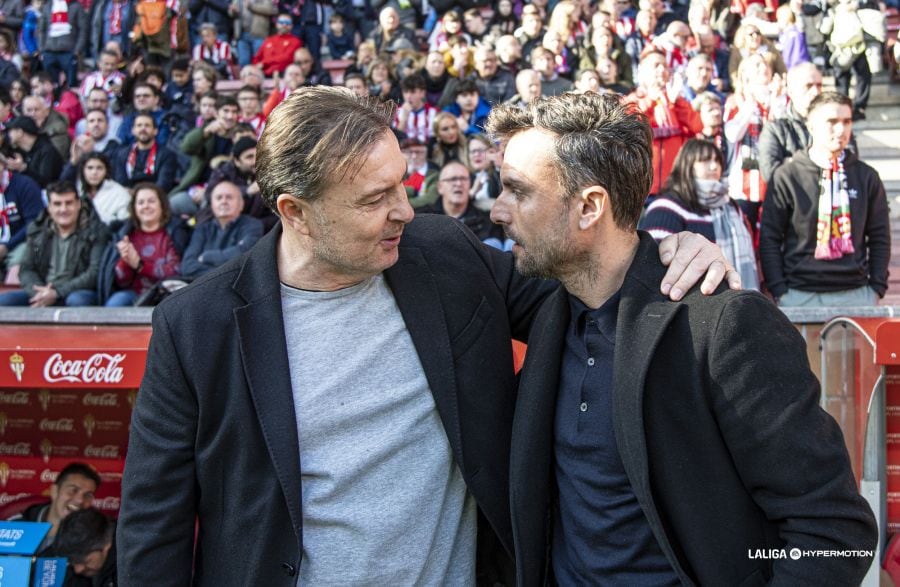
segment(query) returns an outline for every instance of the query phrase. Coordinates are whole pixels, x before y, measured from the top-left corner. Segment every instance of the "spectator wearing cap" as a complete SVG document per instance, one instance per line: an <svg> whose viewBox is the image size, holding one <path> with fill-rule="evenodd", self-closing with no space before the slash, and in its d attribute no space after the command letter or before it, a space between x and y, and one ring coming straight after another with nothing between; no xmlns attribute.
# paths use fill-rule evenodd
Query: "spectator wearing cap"
<svg viewBox="0 0 900 587"><path fill-rule="evenodd" d="M25 116L18 116L6 124L7 134L13 153L8 162L8 166L11 171L22 173L31 178L43 188L59 178L65 163L48 138L41 134L36 123L32 118Z"/></svg>
<svg viewBox="0 0 900 587"><path fill-rule="evenodd" d="M472 80L463 80L457 85L455 101L444 109L455 116L461 130L467 135L484 132L484 126L491 109L490 104L482 98L477 84Z"/></svg>
<svg viewBox="0 0 900 587"><path fill-rule="evenodd" d="M414 74L403 79L400 84L401 93L403 97L403 104L396 110L392 126L404 133L407 137L411 137L424 144L432 137L431 130L437 110L434 106L426 102L426 84L422 75Z"/></svg>
<svg viewBox="0 0 900 587"><path fill-rule="evenodd" d="M212 172L206 186L203 206L197 214L196 219L198 224L205 222L213 218L213 213L209 205L213 191L218 184L224 181L232 182L240 189L244 202L242 213L262 221L266 232L277 223L278 218L266 204L261 197L259 187L256 182L256 174L255 170L257 141L250 137L242 137L235 142L231 159L215 168Z"/></svg>
<svg viewBox="0 0 900 587"><path fill-rule="evenodd" d="M275 24L275 33L265 38L261 45L252 58L251 62L262 67L265 76L271 76L277 72L281 74L292 61L295 51L304 45L302 41L291 33L293 23L290 15L286 13L278 14Z"/></svg>
<svg viewBox="0 0 900 587"><path fill-rule="evenodd" d="M397 9L392 5L386 5L379 13L379 24L370 34L368 38L375 43L376 53L380 53L399 38L404 38L414 46L416 42L414 30L415 26L415 18L412 22L412 28L405 26L401 26L401 18Z"/></svg>
<svg viewBox="0 0 900 587"><path fill-rule="evenodd" d="M211 162L219 156L230 156L233 147L231 134L238 121L239 109L237 101L233 96L220 95L216 103L216 117L201 128L195 129L187 134L181 144L181 152L191 156L190 166L171 197L173 211L176 215L195 214L203 198L204 193L202 186L208 179L212 169Z"/></svg>

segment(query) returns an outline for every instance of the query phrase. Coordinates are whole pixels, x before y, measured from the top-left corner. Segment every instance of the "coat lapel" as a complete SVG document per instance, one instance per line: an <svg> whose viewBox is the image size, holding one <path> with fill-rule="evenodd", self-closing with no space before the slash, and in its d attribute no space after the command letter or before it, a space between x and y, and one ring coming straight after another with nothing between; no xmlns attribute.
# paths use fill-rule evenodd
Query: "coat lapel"
<svg viewBox="0 0 900 587"><path fill-rule="evenodd" d="M613 411L615 434L621 459L632 487L659 544L684 584L691 584L690 580L683 571L667 538L658 512L653 500L649 479L647 449L643 417L644 383L655 351L665 331L681 307L680 303L671 302L658 291L666 268L659 261L657 244L645 233L641 233L641 241L638 251L622 285L618 316L614 364L614 382Z"/></svg>
<svg viewBox="0 0 900 587"><path fill-rule="evenodd" d="M441 293L419 248L401 246L398 262L386 271L385 275L417 352L457 463L464 475L468 474L463 459L462 440L455 373L450 339L444 315Z"/></svg>
<svg viewBox="0 0 900 587"><path fill-rule="evenodd" d="M293 527L297 529L298 545L302 540L301 486L299 448L291 380L285 339L277 263L277 247L282 227L279 223L250 253L232 287L248 304L234 310L244 371L266 445L271 458L289 510Z"/></svg>
<svg viewBox="0 0 900 587"><path fill-rule="evenodd" d="M566 330L570 321L568 293L560 286L544 303L533 325L519 387L519 393L513 423L513 445L511 455L510 503L512 513L517 565L521 574L525 566L540 565L544 558L548 529L547 525L552 478L555 409Z"/></svg>

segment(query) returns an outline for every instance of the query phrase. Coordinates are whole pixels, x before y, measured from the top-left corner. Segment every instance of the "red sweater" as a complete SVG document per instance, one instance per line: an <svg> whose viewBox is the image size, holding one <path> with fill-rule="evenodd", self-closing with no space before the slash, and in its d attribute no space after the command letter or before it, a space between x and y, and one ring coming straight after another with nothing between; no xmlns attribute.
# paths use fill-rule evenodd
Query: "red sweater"
<svg viewBox="0 0 900 587"><path fill-rule="evenodd" d="M162 279L176 275L180 272L180 256L176 250L173 242L164 227L149 233L136 228L127 235L137 251L143 263L139 272L131 268L121 257L115 267L116 282L119 287L133 289L139 296Z"/></svg>
<svg viewBox="0 0 900 587"><path fill-rule="evenodd" d="M257 53L252 59L252 63L261 65L266 76L270 76L277 72L282 73L287 66L293 62L293 55L295 51L303 46L302 40L290 34L279 35L279 33L266 38Z"/></svg>

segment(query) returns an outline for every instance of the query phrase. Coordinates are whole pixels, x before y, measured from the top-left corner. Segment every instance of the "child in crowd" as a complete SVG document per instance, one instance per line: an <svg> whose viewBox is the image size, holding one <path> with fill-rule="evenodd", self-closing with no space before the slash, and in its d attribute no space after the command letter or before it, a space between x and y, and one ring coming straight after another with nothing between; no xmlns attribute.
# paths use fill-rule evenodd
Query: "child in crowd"
<svg viewBox="0 0 900 587"><path fill-rule="evenodd" d="M329 30L326 34L327 46L332 59L352 59L355 55L355 40L354 35L346 30L344 18L340 14L334 13L329 20Z"/></svg>

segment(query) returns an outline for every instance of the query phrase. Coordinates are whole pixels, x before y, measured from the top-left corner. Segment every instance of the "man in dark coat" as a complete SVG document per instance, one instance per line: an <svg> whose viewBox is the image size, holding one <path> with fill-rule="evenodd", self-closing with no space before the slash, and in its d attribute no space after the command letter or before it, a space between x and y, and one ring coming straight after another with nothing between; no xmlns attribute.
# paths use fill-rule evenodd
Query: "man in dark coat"
<svg viewBox="0 0 900 587"><path fill-rule="evenodd" d="M805 344L795 328L767 299L755 292L726 292L709 299L692 290L679 304L667 303L654 286L663 268L654 258L652 239L635 229L652 180L651 130L645 119L612 96L587 93L537 101L523 111L505 106L492 113L488 128L507 144L502 172L504 188L491 214L517 243L513 250L520 273L560 279L562 286L545 301L532 325L513 423L510 468L510 500L518 585L624 584L736 585L741 584L859 584L870 565L878 539L874 516L858 492L840 427L819 405L819 383L807 364Z"/></svg>
<svg viewBox="0 0 900 587"><path fill-rule="evenodd" d="M30 177L44 189L51 183L59 179L65 163L48 138L42 134L34 120L26 116L19 116L7 123L6 127L10 145L14 148L13 154L8 163L9 169L23 174Z"/></svg>
<svg viewBox="0 0 900 587"><path fill-rule="evenodd" d="M510 257L481 245L459 221L434 215L414 220L402 182L407 166L390 128L390 106L375 101L361 102L346 90L319 87L298 89L271 114L258 147L258 182L268 205L278 210L281 223L246 255L229 262L167 298L155 311L146 372L133 415L118 531L119 571L122 584L199 585L393 584L474 584L476 539L497 535L501 551L512 552L507 479L508 445L515 389L510 339L523 337L547 284L527 283L514 272ZM503 580L486 573L482 581Z"/></svg>

